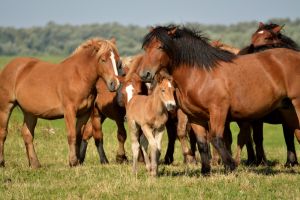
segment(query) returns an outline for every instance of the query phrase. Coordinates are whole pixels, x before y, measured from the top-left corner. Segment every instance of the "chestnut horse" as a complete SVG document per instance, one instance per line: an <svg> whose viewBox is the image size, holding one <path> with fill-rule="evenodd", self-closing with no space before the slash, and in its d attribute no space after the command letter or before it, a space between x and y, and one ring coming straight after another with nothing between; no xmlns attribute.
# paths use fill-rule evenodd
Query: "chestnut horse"
<svg viewBox="0 0 300 200"><path fill-rule="evenodd" d="M126 107L126 114L129 130L131 135L133 158L133 171L136 175L137 171L137 163L140 145L139 144L140 132L140 128L143 132L144 137L145 136L147 140L146 144L142 142L142 148L144 155L147 170L149 171L152 176L156 176L158 171L158 163L160 155L161 149L161 143L162 135L164 131L165 124L168 118L168 111L174 110L176 105L174 97L174 88L172 85L171 81L166 78L158 78L157 83L153 91L150 95L146 96L142 95L134 95L129 101ZM146 147L149 142L151 155L150 160L146 152L147 148Z"/></svg>
<svg viewBox="0 0 300 200"><path fill-rule="evenodd" d="M223 137L224 126L227 119L236 121L245 120L250 120L260 118L282 105L282 100L287 98L291 100L298 116L300 116L300 53L289 49L278 48L264 51L259 53L246 55L238 57L231 53L211 46L205 37L194 31L184 28L174 26L164 27L158 27L155 28L146 35L144 39L143 46L145 52L140 70L140 76L146 80L151 80L157 72L162 68L168 68L172 75L176 86L176 94L179 106L188 116L191 121L199 124L209 122L209 134L212 144L218 151L222 159L226 169L233 170L236 168L236 164L224 144ZM206 156L204 164L202 160L202 166L201 173L208 173L210 170L210 164L207 160L208 154L207 142L204 137L201 142L204 148L200 151L207 151L202 154ZM296 128L295 135L300 143L300 130Z"/></svg>
<svg viewBox="0 0 300 200"><path fill-rule="evenodd" d="M96 95L95 90L95 84L100 76L104 79L108 88L112 91L116 90L119 86L119 82L116 76L116 63L119 59L119 55L115 45L112 41L95 38L87 41L79 46L71 55L59 64L52 64L33 58L17 58L11 61L2 71L0 77L0 166L4 166L4 144L7 134L7 127L10 114L15 106L19 106L24 114L24 120L22 130L21 130L26 147L29 164L32 168L37 168L41 166L35 151L33 141L34 131L38 118L49 119L65 118L68 137L69 151L69 162L70 166L74 166L78 164L79 145L81 127L85 124L89 116Z"/></svg>
<svg viewBox="0 0 300 200"><path fill-rule="evenodd" d="M250 164L255 162L258 164L262 164L267 162L263 146L263 122L274 124L282 124L284 136L287 148L287 160L285 166L293 166L298 164L297 157L295 149L294 140L294 130L299 128L297 123L297 116L295 111L290 101L285 99L285 107L274 111L267 116L260 120L256 120L250 124L245 124L242 126L240 134L238 136L238 146L236 158L237 163L241 162L240 161L240 153L241 149L246 142L246 146L247 144L248 158L247 163ZM267 24L260 22L257 30L253 34L251 40L251 44L240 51L238 55L243 55L262 51L273 48L286 48L298 51L300 50L298 45L290 38L286 36L281 33L283 26L278 25L273 23ZM248 135L250 126L252 127L253 131L253 136L256 148L256 156L255 156L252 144L252 139L250 133Z"/></svg>

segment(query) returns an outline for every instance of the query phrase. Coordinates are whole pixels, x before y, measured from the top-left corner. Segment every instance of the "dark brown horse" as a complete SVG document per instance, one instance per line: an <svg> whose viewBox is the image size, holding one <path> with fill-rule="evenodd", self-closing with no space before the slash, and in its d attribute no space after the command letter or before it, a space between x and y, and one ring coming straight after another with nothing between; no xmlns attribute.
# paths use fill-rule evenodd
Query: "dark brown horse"
<svg viewBox="0 0 300 200"><path fill-rule="evenodd" d="M261 120L257 120L248 125L243 123L240 134L238 136L238 148L237 152L236 161L239 162L240 160L240 153L241 149L246 142L246 146L247 144L248 158L247 163L251 164L252 163L262 164L267 162L263 146L263 124L262 120L265 122L273 124L282 124L284 136L287 148L287 157L286 166L293 166L298 164L297 157L295 149L294 140L294 130L299 128L297 123L297 116L295 111L290 101L285 99L285 107L274 111L265 117ZM238 55L244 55L263 51L268 49L277 48L286 48L294 50L299 52L299 46L290 38L286 36L281 33L283 26L271 23L269 24L263 24L261 21L257 30L253 34L251 40L251 44L240 51ZM253 132L253 136L255 144L256 150L256 155L255 155L252 144L252 139L249 134L250 130L249 129L251 125Z"/></svg>
<svg viewBox="0 0 300 200"><path fill-rule="evenodd" d="M151 80L159 69L164 68L168 68L174 79L178 103L181 108L188 116L189 120L199 124L209 122L209 134L212 143L220 154L226 169L234 170L236 165L229 152L226 150L223 139L223 133L226 120L232 120L236 121L249 120L260 118L277 108L282 106L282 100L287 98L291 100L298 116L300 116L300 53L292 50L280 48L268 50L258 53L237 57L233 54L211 46L206 39L198 33L185 28L171 26L169 27L156 27L145 36L143 46L145 53L142 63L140 75L143 79ZM204 137L202 141L198 141L204 148L200 150L204 152L205 157L202 161L202 173L206 173L210 171L210 165L208 161L208 144ZM300 130L296 129L295 134L300 143Z"/></svg>
<svg viewBox="0 0 300 200"><path fill-rule="evenodd" d="M22 129L22 133L26 148L29 164L32 168L36 168L40 167L40 163L37 157L33 144L34 130L38 118L49 119L65 118L65 121L68 134L69 152L69 162L70 166L74 166L78 164L79 145L81 128L86 122L89 116L96 95L95 90L95 84L99 77L103 78L108 88L112 91L116 90L119 86L119 82L116 76L116 63L119 59L119 54L114 44L110 40L96 39L91 39L81 45L75 50L73 54L59 64L52 64L44 62L34 58L17 58L11 61L2 71L0 77L0 166L4 166L4 142L6 138L8 121L12 110L15 106L19 106L23 112L24 116L24 121Z"/></svg>

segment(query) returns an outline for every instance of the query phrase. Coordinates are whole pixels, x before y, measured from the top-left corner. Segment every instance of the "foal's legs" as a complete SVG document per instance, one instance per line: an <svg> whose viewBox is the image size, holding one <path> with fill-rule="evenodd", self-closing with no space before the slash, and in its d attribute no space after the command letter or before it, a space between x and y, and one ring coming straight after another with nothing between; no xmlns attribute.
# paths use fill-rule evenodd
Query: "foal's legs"
<svg viewBox="0 0 300 200"><path fill-rule="evenodd" d="M27 155L29 164L29 166L35 169L41 167L40 163L38 159L35 151L33 142L34 134L34 130L37 122L37 118L35 116L28 114L24 112L24 120L22 130L21 130L23 138L26 148Z"/></svg>
<svg viewBox="0 0 300 200"><path fill-rule="evenodd" d="M13 104L9 103L5 106L1 106L0 104L0 167L4 167L5 166L4 155L4 142L5 142L8 131L7 132L8 125L8 121L12 110L14 106ZM2 98L1 100L3 100ZM3 101L2 103L4 103Z"/></svg>
<svg viewBox="0 0 300 200"><path fill-rule="evenodd" d="M267 164L267 161L263 146L263 123L261 122L254 122L253 124L252 122L253 132L253 139L255 144L256 154L256 164L259 165L263 165Z"/></svg>
<svg viewBox="0 0 300 200"><path fill-rule="evenodd" d="M77 118L76 125L76 152L77 158L78 158L80 163L82 163L81 160L81 155L82 151L81 146L83 139L82 141L83 136L82 132L84 131L85 125L86 125L89 118L91 114L90 112L87 113ZM86 147L83 148L86 150ZM83 159L84 161L84 158Z"/></svg>
<svg viewBox="0 0 300 200"><path fill-rule="evenodd" d="M240 129L240 131L237 137L237 147L235 159L236 164L239 165L241 160L241 152L244 145L250 142L251 142L251 124L247 122L238 122L238 125ZM248 152L248 156L250 154L252 154ZM254 152L253 150L253 154L254 156Z"/></svg>
<svg viewBox="0 0 300 200"><path fill-rule="evenodd" d="M139 152L140 148L139 139L139 127L137 127L137 125L134 120L132 120L128 119L128 125L129 131L131 135L131 143L133 158L133 172L136 176L137 174L137 168Z"/></svg>
<svg viewBox="0 0 300 200"><path fill-rule="evenodd" d="M157 163L158 156L160 153L157 146L157 143L153 135L153 131L149 126L145 125L141 127L146 138L147 138L150 148L150 156L151 160L150 175L152 176L156 176L158 171L158 161Z"/></svg>

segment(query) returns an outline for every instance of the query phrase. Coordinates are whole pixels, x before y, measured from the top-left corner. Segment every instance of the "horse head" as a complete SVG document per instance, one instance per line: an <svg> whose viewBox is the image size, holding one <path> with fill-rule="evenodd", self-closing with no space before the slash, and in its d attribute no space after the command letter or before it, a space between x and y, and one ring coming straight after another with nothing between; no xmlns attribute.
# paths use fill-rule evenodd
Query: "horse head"
<svg viewBox="0 0 300 200"><path fill-rule="evenodd" d="M266 25L261 22L259 24L259 28L253 33L251 41L253 46L256 47L268 45L280 44L281 42L280 36L280 32L284 26L282 26L275 24L268 24Z"/></svg>
<svg viewBox="0 0 300 200"><path fill-rule="evenodd" d="M143 45L144 53L139 68L139 74L142 79L147 82L151 81L159 70L168 66L170 62L170 56L174 50L173 41L172 37L175 33L176 27L171 26L167 27L162 27L158 26L158 27L152 29L144 38Z"/></svg>

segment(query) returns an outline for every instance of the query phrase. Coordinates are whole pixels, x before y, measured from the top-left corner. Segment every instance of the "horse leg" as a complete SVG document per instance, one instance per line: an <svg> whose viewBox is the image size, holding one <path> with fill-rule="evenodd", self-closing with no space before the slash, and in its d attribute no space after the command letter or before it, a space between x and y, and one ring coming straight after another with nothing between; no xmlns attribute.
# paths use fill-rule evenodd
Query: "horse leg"
<svg viewBox="0 0 300 200"><path fill-rule="evenodd" d="M24 114L24 120L22 130L21 130L26 149L29 165L31 167L34 169L40 168L41 166L36 154L33 142L34 134L34 130L37 122L37 118L32 115L25 113Z"/></svg>
<svg viewBox="0 0 300 200"><path fill-rule="evenodd" d="M157 174L158 166L157 157L159 153L158 152L157 143L153 135L154 134L153 131L149 126L145 125L141 127L144 134L148 141L150 148L150 157L151 161L150 174L152 176L156 176Z"/></svg>
<svg viewBox="0 0 300 200"><path fill-rule="evenodd" d="M104 149L103 140L103 136L102 125L104 121L107 118L103 115L99 116L100 120L95 118L92 123L93 125L93 136L95 143L95 145L97 149L99 156L100 162L101 164L105 164L109 163L108 158L107 160L106 154Z"/></svg>
<svg viewBox="0 0 300 200"><path fill-rule="evenodd" d="M295 129L294 132L295 135L299 144L300 144L300 129L299 131L300 123L300 97L292 99L292 103L295 109L298 119L298 128Z"/></svg>
<svg viewBox="0 0 300 200"><path fill-rule="evenodd" d="M151 168L151 163L147 152L148 146L149 144L147 139L143 133L140 137L141 150L142 150L146 167L147 170L150 174Z"/></svg>
<svg viewBox="0 0 300 200"><path fill-rule="evenodd" d="M75 109L72 107L68 107L65 111L65 117L64 115L67 131L68 131L68 135L69 153L69 165L72 167L78 165L79 162L76 155L76 131L75 127L76 123L76 116Z"/></svg>
<svg viewBox="0 0 300 200"><path fill-rule="evenodd" d="M283 130L285 141L287 148L287 160L285 164L285 167L289 167L291 166L298 165L297 157L295 149L294 138L294 130L290 128L287 124L284 123L282 124Z"/></svg>
<svg viewBox="0 0 300 200"><path fill-rule="evenodd" d="M177 135L179 140L181 144L183 154L184 158L184 163L195 163L195 158L196 157L192 156L192 153L187 144L187 132L188 132L190 128L188 126L188 117L179 109L177 113L178 122L177 127Z"/></svg>
<svg viewBox="0 0 300 200"><path fill-rule="evenodd" d="M82 117L77 118L76 125L76 154L79 161L80 165L83 161L85 157L86 148L87 146L87 141L83 142L83 136L82 132L84 131L85 127L90 116L90 113L87 113L81 116ZM81 144L83 144L83 146L81 149ZM83 153L84 150L84 155L82 155ZM83 160L82 159L83 156Z"/></svg>
<svg viewBox="0 0 300 200"><path fill-rule="evenodd" d="M191 124L191 128L192 128L194 133L195 133L196 138L199 152L200 154L202 167L201 169L201 173L204 174L204 175L209 173L211 169L210 162L210 157L211 159L209 144L207 140L207 131L206 131L208 127L192 123Z"/></svg>
<svg viewBox="0 0 300 200"><path fill-rule="evenodd" d="M154 133L154 137L156 142L157 147L156 156L156 161L157 165L156 170L156 174L158 174L158 166L159 160L161 153L162 139L164 131L164 128L160 128L162 129L157 130L155 134Z"/></svg>
<svg viewBox="0 0 300 200"><path fill-rule="evenodd" d="M256 123L252 123L253 131L253 139L255 144L256 154L256 164L259 165L263 165L267 164L267 160L265 154L263 146L263 123L261 122L254 122Z"/></svg>
<svg viewBox="0 0 300 200"><path fill-rule="evenodd" d="M5 166L4 153L4 145L8 132L7 127L8 129L8 122L12 111L14 107L14 104L12 104L8 103L6 107L0 107L0 167L4 167Z"/></svg>
<svg viewBox="0 0 300 200"><path fill-rule="evenodd" d="M117 152L116 159L117 163L129 162L125 154L125 147L124 147L127 136L127 134L124 125L124 121L122 120L116 120L117 128L118 126L117 136L119 144L118 150Z"/></svg>
<svg viewBox="0 0 300 200"><path fill-rule="evenodd" d="M164 163L168 165L172 163L174 159L173 155L174 153L174 148L177 134L176 129L176 124L175 119L173 119L170 115L165 125L166 127L168 138L168 144L164 160Z"/></svg>
<svg viewBox="0 0 300 200"><path fill-rule="evenodd" d="M83 130L81 144L80 143L80 148L79 161L81 165L84 162L86 154L87 147L88 145L88 141L93 135L93 129L91 120L89 121L88 121L86 125L85 125Z"/></svg>
<svg viewBox="0 0 300 200"><path fill-rule="evenodd" d="M216 107L215 109L211 110L210 115L210 133L212 137L211 141L214 147L216 148L220 155L224 164L225 170L225 171L229 170L232 171L236 168L236 164L232 157L230 153L226 148L223 137L225 123L227 115L227 109Z"/></svg>
<svg viewBox="0 0 300 200"><path fill-rule="evenodd" d="M240 131L238 135L237 142L237 150L236 154L235 159L236 164L239 165L241 161L241 153L243 146L251 141L251 124L247 122L238 122L238 125L240 129ZM252 158L252 156L249 156L250 155L254 155L254 152L253 147L251 152L251 148L249 152L248 150L248 159L247 163L249 162L249 158ZM254 158L253 163L255 160Z"/></svg>
<svg viewBox="0 0 300 200"><path fill-rule="evenodd" d="M193 130L190 126L191 126L189 122L188 133L189 136L190 148L191 155L194 159L196 164L197 161L196 160L196 151L197 139L195 134Z"/></svg>
<svg viewBox="0 0 300 200"><path fill-rule="evenodd" d="M133 172L136 176L137 174L137 170L138 158L140 149L139 138L139 127L138 129L137 125L134 120L129 120L128 118L128 126L131 137L131 143L133 159Z"/></svg>
<svg viewBox="0 0 300 200"><path fill-rule="evenodd" d="M230 153L232 156L231 144L232 146L232 133L230 129L230 123L228 122L225 123L224 134L224 140L226 148Z"/></svg>

